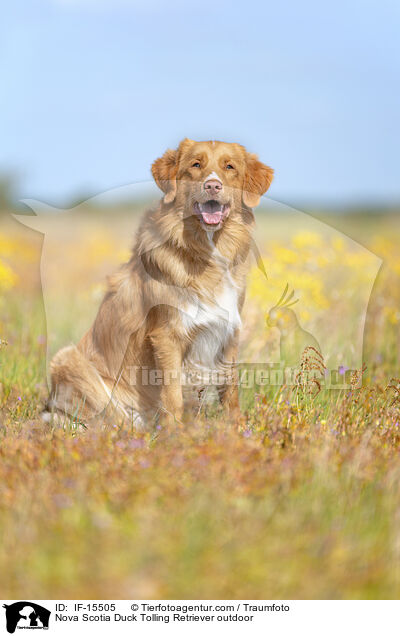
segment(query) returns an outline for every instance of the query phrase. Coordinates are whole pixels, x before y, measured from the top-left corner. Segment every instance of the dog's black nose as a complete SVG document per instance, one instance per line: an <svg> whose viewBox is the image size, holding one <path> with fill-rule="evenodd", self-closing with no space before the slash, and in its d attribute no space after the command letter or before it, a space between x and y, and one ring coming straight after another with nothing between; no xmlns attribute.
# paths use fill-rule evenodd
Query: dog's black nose
<svg viewBox="0 0 400 636"><path fill-rule="evenodd" d="M207 193L211 195L213 195L217 194L222 190L223 186L221 182L219 180L215 179L208 179L204 184L204 188Z"/></svg>

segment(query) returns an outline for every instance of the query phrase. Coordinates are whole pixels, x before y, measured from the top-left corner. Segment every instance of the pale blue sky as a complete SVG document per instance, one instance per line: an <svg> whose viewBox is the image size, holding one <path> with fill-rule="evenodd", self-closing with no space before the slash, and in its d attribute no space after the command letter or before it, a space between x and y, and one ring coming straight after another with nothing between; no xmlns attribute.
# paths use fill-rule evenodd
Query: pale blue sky
<svg viewBox="0 0 400 636"><path fill-rule="evenodd" d="M1 10L0 29L1 78L0 171L15 170L21 175L20 195L60 204L78 192L92 193L150 178L150 162L184 137L240 141L276 169L276 177L269 196L282 202L400 202L399 153L400 112L399 53L400 8L397 0L339 0L330 4L314 0L267 2L216 2L100 0L10 0Z"/></svg>

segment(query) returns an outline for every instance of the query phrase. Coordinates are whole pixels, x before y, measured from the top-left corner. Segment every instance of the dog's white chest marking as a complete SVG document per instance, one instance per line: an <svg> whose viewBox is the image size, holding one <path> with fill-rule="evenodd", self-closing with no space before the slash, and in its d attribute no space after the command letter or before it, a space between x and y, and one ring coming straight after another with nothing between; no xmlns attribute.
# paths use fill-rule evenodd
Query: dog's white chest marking
<svg viewBox="0 0 400 636"><path fill-rule="evenodd" d="M241 326L241 321L238 306L238 289L229 272L225 271L222 288L215 298L215 302L205 303L196 296L181 312L182 321L186 332L190 333L194 328L198 330L186 355L184 362L190 366L200 367L204 369L214 369L221 358L223 349L236 329Z"/></svg>

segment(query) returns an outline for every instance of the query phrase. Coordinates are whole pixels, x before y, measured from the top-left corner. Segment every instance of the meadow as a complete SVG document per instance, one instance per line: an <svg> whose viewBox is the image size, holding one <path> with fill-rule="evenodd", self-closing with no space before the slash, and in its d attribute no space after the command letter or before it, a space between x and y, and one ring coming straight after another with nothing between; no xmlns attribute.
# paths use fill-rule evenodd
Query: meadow
<svg viewBox="0 0 400 636"><path fill-rule="evenodd" d="M319 215L320 221L301 215L292 218L275 212L258 217L257 241L269 276L267 282L255 264L250 273L242 339L242 361L279 366L284 324L266 320L288 282L299 302L292 307L301 333L312 334L321 347L324 365L335 370L343 383L327 389L324 368L309 376L305 358L292 383L266 383L241 389L242 415L235 421L226 419L212 402L186 412L184 422L173 429L140 433L116 420L98 419L86 427L72 419L63 426L42 422L39 417L46 395L46 354L79 337L90 324L103 293L105 276L127 257L136 217L121 212L118 223L106 216L101 223L89 213L79 217L79 246L73 223L58 225L44 248L43 236L4 216L0 224L0 594L1 598L176 599L391 599L400 597L400 373L398 368L400 323L400 216L386 214ZM47 251L40 270L41 248Z"/></svg>

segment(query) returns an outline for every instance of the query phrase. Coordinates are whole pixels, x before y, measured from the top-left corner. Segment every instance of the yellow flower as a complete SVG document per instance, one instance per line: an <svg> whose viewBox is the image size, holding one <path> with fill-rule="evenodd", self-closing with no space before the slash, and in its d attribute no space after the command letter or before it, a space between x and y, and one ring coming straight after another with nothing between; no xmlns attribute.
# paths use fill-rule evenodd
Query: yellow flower
<svg viewBox="0 0 400 636"><path fill-rule="evenodd" d="M18 279L17 275L13 271L5 262L0 259L0 291L6 291L14 287Z"/></svg>
<svg viewBox="0 0 400 636"><path fill-rule="evenodd" d="M337 252L343 252L344 248L344 241L342 237L334 237L332 240L332 245L333 249Z"/></svg>
<svg viewBox="0 0 400 636"><path fill-rule="evenodd" d="M299 249L310 248L317 248L321 247L323 242L321 236L314 232L308 232L304 231L297 234L292 238L292 243L295 247Z"/></svg>

